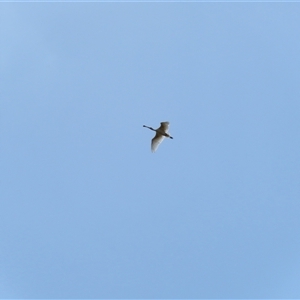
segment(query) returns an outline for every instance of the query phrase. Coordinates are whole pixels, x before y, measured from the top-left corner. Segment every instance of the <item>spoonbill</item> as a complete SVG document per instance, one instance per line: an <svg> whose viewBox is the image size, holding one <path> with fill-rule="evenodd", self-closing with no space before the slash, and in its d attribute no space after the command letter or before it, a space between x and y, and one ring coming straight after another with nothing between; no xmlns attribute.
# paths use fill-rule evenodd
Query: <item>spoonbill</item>
<svg viewBox="0 0 300 300"><path fill-rule="evenodd" d="M173 137L168 134L169 124L169 122L160 122L161 126L159 128L155 129L152 128L145 125L142 126L148 128L151 130L156 132L155 136L154 137L151 142L151 151L154 152L155 152L160 144L164 139L166 137L173 139Z"/></svg>

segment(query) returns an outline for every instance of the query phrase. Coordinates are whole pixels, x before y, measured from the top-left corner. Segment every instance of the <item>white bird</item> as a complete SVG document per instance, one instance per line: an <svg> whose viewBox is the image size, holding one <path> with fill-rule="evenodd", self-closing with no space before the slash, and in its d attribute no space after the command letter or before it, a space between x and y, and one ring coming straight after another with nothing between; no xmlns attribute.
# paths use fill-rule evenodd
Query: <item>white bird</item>
<svg viewBox="0 0 300 300"><path fill-rule="evenodd" d="M160 144L164 139L166 137L173 139L168 133L169 126L169 122L161 122L161 126L157 129L152 129L154 128L150 127L144 125L142 126L148 128L151 130L156 132L156 134L154 138L152 139L151 144L151 148L152 152L155 152Z"/></svg>

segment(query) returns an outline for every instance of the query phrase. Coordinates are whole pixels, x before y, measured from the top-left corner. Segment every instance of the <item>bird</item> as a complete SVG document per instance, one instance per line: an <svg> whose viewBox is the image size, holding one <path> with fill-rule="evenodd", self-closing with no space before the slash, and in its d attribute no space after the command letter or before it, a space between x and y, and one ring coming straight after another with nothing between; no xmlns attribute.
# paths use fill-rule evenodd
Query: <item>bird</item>
<svg viewBox="0 0 300 300"><path fill-rule="evenodd" d="M155 152L160 144L164 139L166 137L173 139L173 137L168 134L169 124L169 122L160 122L161 126L159 128L155 129L154 129L151 127L144 125L142 126L148 128L151 130L156 132L156 134L152 140L151 143L151 151L154 152Z"/></svg>

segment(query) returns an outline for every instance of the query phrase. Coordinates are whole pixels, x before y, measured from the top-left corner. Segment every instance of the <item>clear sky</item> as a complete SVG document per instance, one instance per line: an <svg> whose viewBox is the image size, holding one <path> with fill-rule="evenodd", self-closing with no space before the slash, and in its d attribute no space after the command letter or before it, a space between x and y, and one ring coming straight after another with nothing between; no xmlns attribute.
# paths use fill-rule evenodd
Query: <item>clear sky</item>
<svg viewBox="0 0 300 300"><path fill-rule="evenodd" d="M1 125L0 298L300 298L300 42L300 3L0 3L1 52ZM169 121L172 140L166 139L155 154L151 153L150 143L154 133L141 125L157 127L161 121Z"/></svg>

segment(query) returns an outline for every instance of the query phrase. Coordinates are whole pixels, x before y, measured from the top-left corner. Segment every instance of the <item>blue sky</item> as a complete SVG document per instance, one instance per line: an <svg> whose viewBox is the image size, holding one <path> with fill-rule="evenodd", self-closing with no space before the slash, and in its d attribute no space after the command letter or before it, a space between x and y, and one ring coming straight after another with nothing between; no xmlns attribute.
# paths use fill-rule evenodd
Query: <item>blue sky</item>
<svg viewBox="0 0 300 300"><path fill-rule="evenodd" d="M300 165L299 161L300 91L300 37L300 3L0 3L1 51L1 125L0 298L300 298ZM169 121L173 140L165 140L154 155L149 149L153 133L141 125L157 127L161 121Z"/></svg>

